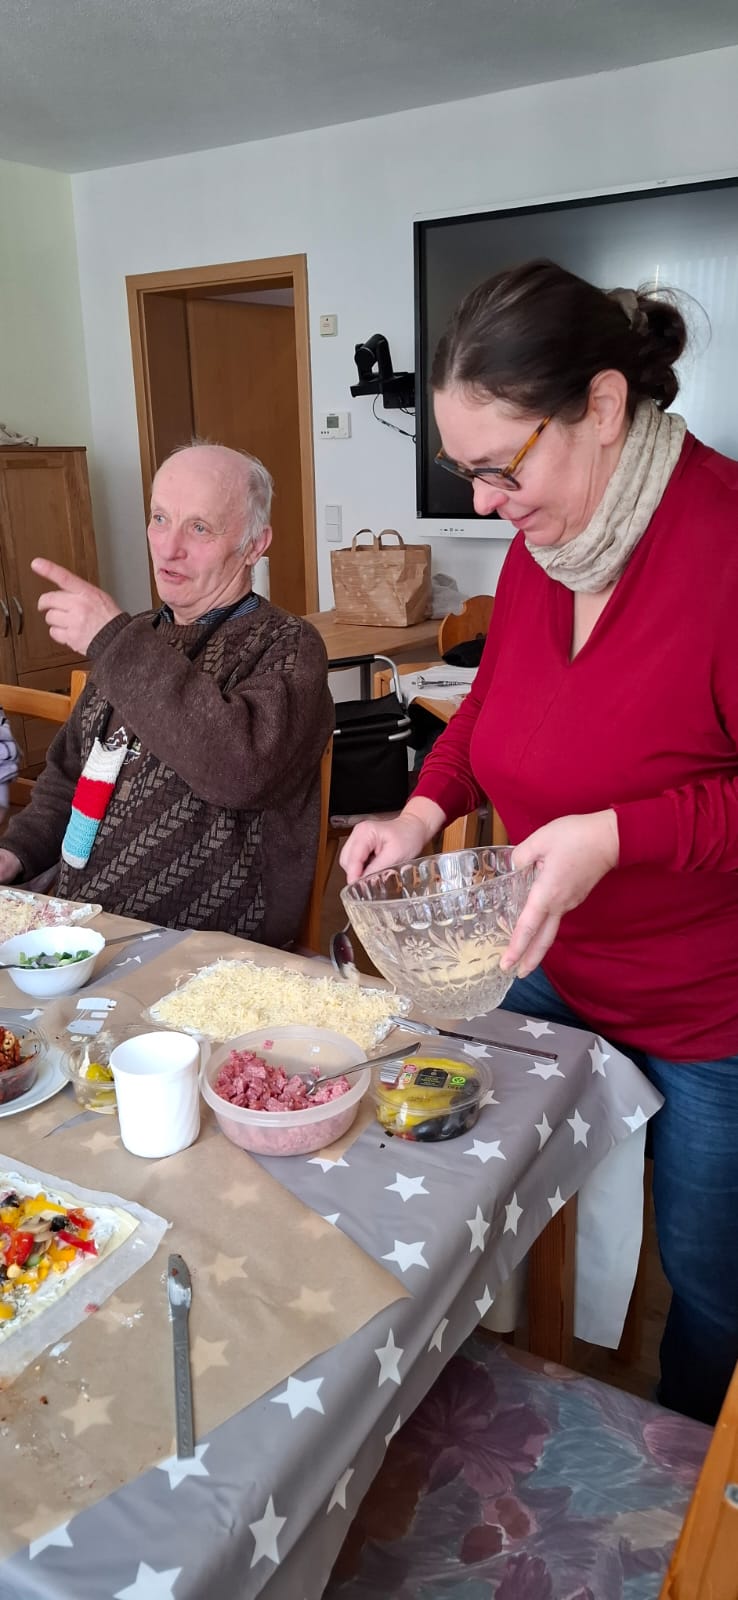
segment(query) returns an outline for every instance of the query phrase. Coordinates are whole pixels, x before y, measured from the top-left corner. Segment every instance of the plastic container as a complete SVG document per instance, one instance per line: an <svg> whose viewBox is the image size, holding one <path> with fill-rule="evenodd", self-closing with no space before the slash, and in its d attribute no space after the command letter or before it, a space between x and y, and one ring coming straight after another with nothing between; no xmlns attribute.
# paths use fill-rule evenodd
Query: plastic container
<svg viewBox="0 0 738 1600"><path fill-rule="evenodd" d="M15 1067L0 1070L0 1104L5 1104L27 1093L34 1085L37 1075L39 1058L48 1046L45 1037L39 1030L29 1028L23 1029L12 1028L4 1030L14 1033L21 1044L23 1052L23 1060Z"/></svg>
<svg viewBox="0 0 738 1600"><path fill-rule="evenodd" d="M217 1093L214 1084L220 1070L233 1051L252 1051L275 1067L281 1066L290 1076L306 1072L335 1071L358 1064L365 1059L364 1051L353 1040L330 1030L291 1025L262 1028L230 1040L214 1050L201 1069L200 1086L203 1097L212 1109L224 1135L240 1148L266 1156L285 1156L310 1154L343 1136L355 1120L359 1105L371 1082L371 1066L352 1076L350 1089L336 1100L302 1110L279 1112L248 1110L232 1104Z"/></svg>
<svg viewBox="0 0 738 1600"><path fill-rule="evenodd" d="M440 1045L422 1044L420 1054L375 1069L372 1084L377 1118L387 1132L401 1138L421 1142L438 1142L466 1134L477 1122L485 1095L492 1087L492 1075L488 1064Z"/></svg>
<svg viewBox="0 0 738 1600"><path fill-rule="evenodd" d="M92 995L81 1002L74 997L63 997L47 1006L44 1015L44 1027L50 1040L60 1050L62 1070L72 1085L75 1098L85 1109L110 1114L116 1110L116 1097L112 1071L109 1066L110 1057L115 1047L129 1037L142 1032L142 1010L141 1003L126 995L115 995L115 1004L101 1000L99 1011L91 1008Z"/></svg>
<svg viewBox="0 0 738 1600"><path fill-rule="evenodd" d="M66 951L72 952L89 951L91 955L67 965L47 969L9 965L9 977L20 991L37 999L46 999L74 993L87 983L106 942L102 934L93 929L61 925L35 929L6 940L0 947L0 962L11 963L22 954L31 957L45 953L60 954Z"/></svg>

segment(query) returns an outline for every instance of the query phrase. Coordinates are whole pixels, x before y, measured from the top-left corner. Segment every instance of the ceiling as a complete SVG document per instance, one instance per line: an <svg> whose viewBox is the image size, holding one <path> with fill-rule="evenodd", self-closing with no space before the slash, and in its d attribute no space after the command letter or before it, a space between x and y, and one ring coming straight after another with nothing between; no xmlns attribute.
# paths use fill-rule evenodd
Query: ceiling
<svg viewBox="0 0 738 1600"><path fill-rule="evenodd" d="M709 50L738 42L737 0L453 0L164 0L0 0L0 158L69 171L86 170L258 139L496 91Z"/></svg>

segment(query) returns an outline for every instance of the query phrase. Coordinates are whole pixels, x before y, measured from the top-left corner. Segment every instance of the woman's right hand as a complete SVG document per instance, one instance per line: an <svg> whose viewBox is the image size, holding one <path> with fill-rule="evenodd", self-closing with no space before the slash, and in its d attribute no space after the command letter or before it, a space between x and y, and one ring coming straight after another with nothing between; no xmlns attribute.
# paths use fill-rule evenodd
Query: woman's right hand
<svg viewBox="0 0 738 1600"><path fill-rule="evenodd" d="M350 884L368 872L407 862L421 855L424 847L445 822L445 815L434 802L418 796L397 818L390 820L368 819L357 824L342 849L339 860Z"/></svg>

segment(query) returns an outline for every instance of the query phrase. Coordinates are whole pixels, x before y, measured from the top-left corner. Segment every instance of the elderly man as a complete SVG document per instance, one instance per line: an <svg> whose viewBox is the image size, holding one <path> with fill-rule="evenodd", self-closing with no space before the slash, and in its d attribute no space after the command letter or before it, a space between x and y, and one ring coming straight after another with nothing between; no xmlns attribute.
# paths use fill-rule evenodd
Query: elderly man
<svg viewBox="0 0 738 1600"><path fill-rule="evenodd" d="M251 569L270 544L271 476L257 459L218 445L197 445L179 451L162 464L153 483L148 539L162 608L131 617L107 594L47 560L33 561L34 570L57 587L38 600L53 639L90 658L93 667L86 690L52 745L29 807L12 819L0 847L0 883L29 880L61 859L56 891L66 897L100 902L105 909L175 927L223 930L281 946L295 937L308 898L318 837L320 756L334 723L325 649L314 628L252 593Z"/></svg>

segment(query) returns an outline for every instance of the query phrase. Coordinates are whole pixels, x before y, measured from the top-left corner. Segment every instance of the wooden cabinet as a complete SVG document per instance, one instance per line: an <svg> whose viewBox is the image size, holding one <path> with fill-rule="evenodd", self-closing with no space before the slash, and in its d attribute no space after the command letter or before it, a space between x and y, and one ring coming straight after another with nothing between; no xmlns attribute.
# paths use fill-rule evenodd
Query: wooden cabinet
<svg viewBox="0 0 738 1600"><path fill-rule="evenodd" d="M52 640L37 606L38 595L49 587L31 571L30 561L37 555L51 559L95 584L99 580L84 448L27 448L0 447L0 682L14 682L31 687L69 692L71 669L85 664L82 658ZM54 727L35 719L11 719L25 758L24 770L37 770L42 763Z"/></svg>

